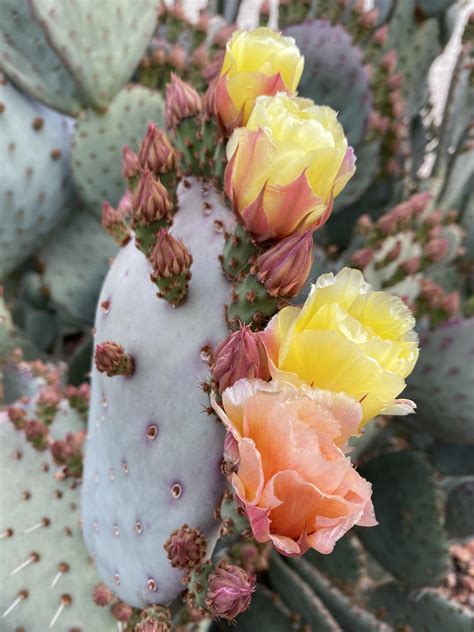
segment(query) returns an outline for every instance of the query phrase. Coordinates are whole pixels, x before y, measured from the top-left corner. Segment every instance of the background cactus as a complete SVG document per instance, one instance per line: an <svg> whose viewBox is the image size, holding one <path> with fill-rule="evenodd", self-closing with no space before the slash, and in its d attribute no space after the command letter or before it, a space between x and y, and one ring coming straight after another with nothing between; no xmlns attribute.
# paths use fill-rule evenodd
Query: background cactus
<svg viewBox="0 0 474 632"><path fill-rule="evenodd" d="M349 263L360 267L375 287L404 297L418 316L422 348L419 364L409 379L407 394L418 403L417 415L406 420L380 419L354 442L353 461L373 486L378 528L352 530L328 557L311 551L300 559L285 559L248 539L249 525L228 493L220 472L224 431L211 413L208 396L211 350L240 319L258 330L288 297L269 295L255 262L270 249L253 243L219 196L223 144L209 120L203 126L187 119L170 133L174 145L189 149L190 171L200 179L182 177L175 205L175 173L162 175L178 213L163 222L193 257L190 268L161 278L156 259L137 250L134 239L120 249L99 225L103 200L114 206L125 233L142 229L122 194L139 179L121 177L122 146L137 152L150 120L163 127L164 98L160 93L174 72L203 92L219 67L225 43L235 26L210 13L189 19L180 6L158 11L152 1L66 4L51 14L52 1L32 0L31 4L0 0L0 67L8 79L2 80L0 118L6 169L1 191L0 270L5 291L0 301L0 356L6 412L0 421L3 521L0 527L3 577L0 613L5 630L72 628L131 631L152 617L169 620L165 609L139 611L153 604L167 602L185 592L185 603L172 605L172 630L397 630L470 632L473 624L472 580L473 546L472 291L473 232L472 157L472 22L467 24L441 120L432 111L426 77L435 58L449 39L458 3L447 1L374 2L378 13L361 10L361 2L280 2L279 25L296 40L307 60L299 93L336 108L358 158L358 168L325 228L317 234L311 279ZM220 604L209 598L218 569L232 565L242 594L251 591L254 572L259 580L249 609L230 624L215 616ZM85 432L86 390L70 389L89 373L94 352L109 341L119 344L127 375L108 375L93 366L87 454L82 479L82 446L64 437ZM171 538L180 551L190 542L178 535L185 522L197 538L197 565L172 564ZM181 274L188 300L175 309L155 294L166 286L172 293ZM18 348L25 358L65 359L70 367L23 363ZM410 206L414 212L392 231L382 227ZM227 19L236 17L238 3L217 3ZM84 538L95 568L80 536L78 505L82 493ZM304 302L308 283L291 302ZM269 22L268 8L262 2L261 23ZM97 305L93 345L90 331ZM101 291L109 261L116 256Z"/></svg>

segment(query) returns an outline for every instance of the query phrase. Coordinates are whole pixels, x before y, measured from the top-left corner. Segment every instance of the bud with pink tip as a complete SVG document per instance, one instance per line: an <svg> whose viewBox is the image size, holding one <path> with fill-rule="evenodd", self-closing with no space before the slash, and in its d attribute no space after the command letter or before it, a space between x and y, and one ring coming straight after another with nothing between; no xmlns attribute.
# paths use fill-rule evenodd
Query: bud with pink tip
<svg viewBox="0 0 474 632"><path fill-rule="evenodd" d="M101 607L109 606L112 603L114 596L112 592L102 583L95 586L92 593L92 598L95 604Z"/></svg>
<svg viewBox="0 0 474 632"><path fill-rule="evenodd" d="M206 598L206 605L215 617L221 617L225 619L234 619L248 608L255 588L256 576L235 565L230 564L226 560L222 560L214 569L208 577L208 586Z"/></svg>
<svg viewBox="0 0 474 632"><path fill-rule="evenodd" d="M123 346L112 341L106 341L100 344L97 344L95 354L95 363L98 371L105 373L110 377L120 375L129 377L133 374L134 366L133 358L126 354Z"/></svg>
<svg viewBox="0 0 474 632"><path fill-rule="evenodd" d="M67 474L78 478L82 475L83 465L83 448L86 435L85 431L80 431L75 433L68 433L64 440L55 440L51 446L51 453L54 460L58 465L65 465L67 469Z"/></svg>
<svg viewBox="0 0 474 632"><path fill-rule="evenodd" d="M190 270L192 262L192 257L182 241L172 236L165 228L159 231L156 239L156 243L150 256L150 262L152 266L152 273L151 277L158 287L160 291L157 296L168 301L171 305L175 307L183 303L186 298L188 289L188 283L191 277Z"/></svg>
<svg viewBox="0 0 474 632"><path fill-rule="evenodd" d="M205 537L199 529L190 527L186 524L184 524L173 532L164 545L165 550L172 567L179 568L186 570L191 570L199 566L206 554L207 548L207 543Z"/></svg>
<svg viewBox="0 0 474 632"><path fill-rule="evenodd" d="M61 387L57 384L53 384L48 386L41 391L36 403L36 414L39 420L43 422L47 425L51 424L58 410L62 397Z"/></svg>
<svg viewBox="0 0 474 632"><path fill-rule="evenodd" d="M414 256L404 261L400 264L400 268L401 268L403 272L409 275L414 274L420 269L421 261L420 257Z"/></svg>
<svg viewBox="0 0 474 632"><path fill-rule="evenodd" d="M359 233L365 235L371 232L374 228L374 223L368 214L363 214L358 218L356 226Z"/></svg>
<svg viewBox="0 0 474 632"><path fill-rule="evenodd" d="M119 209L114 209L108 201L104 201L102 207L102 225L115 241L118 245L123 246L130 240L130 231L123 214Z"/></svg>
<svg viewBox="0 0 474 632"><path fill-rule="evenodd" d="M373 35L373 40L379 45L383 47L386 43L388 38L388 25L385 25L377 29Z"/></svg>
<svg viewBox="0 0 474 632"><path fill-rule="evenodd" d="M30 419L25 422L24 429L25 435L27 440L32 444L34 448L40 451L44 451L47 447L48 439L48 429L46 425L40 421L34 419Z"/></svg>
<svg viewBox="0 0 474 632"><path fill-rule="evenodd" d="M383 57L381 61L381 65L387 72L387 73L391 75L395 73L396 68L397 64L397 55L395 49L392 49L386 53Z"/></svg>
<svg viewBox="0 0 474 632"><path fill-rule="evenodd" d="M71 407L78 411L82 416L87 417L90 397L90 384L84 383L79 386L68 385L65 390L65 396L68 400Z"/></svg>
<svg viewBox="0 0 474 632"><path fill-rule="evenodd" d="M228 387L233 385L237 381L243 378L258 378L269 381L270 375L266 351L260 336L252 331L247 325L242 325L239 330L229 335L217 348L215 352L215 362L212 373L221 393Z"/></svg>
<svg viewBox="0 0 474 632"><path fill-rule="evenodd" d="M313 243L311 230L301 234L295 234L279 241L271 248L259 256L252 271L265 287L270 296L294 297L302 289L309 275L313 260L312 251Z"/></svg>
<svg viewBox="0 0 474 632"><path fill-rule="evenodd" d="M441 302L441 308L446 312L449 317L451 317L458 314L460 310L461 306L460 296L458 291L454 291L446 295L445 295Z"/></svg>
<svg viewBox="0 0 474 632"><path fill-rule="evenodd" d="M147 169L157 174L163 174L171 171L176 168L176 153L165 131L157 127L153 122L148 125L147 133L141 144L138 156L139 165L141 169Z"/></svg>
<svg viewBox="0 0 474 632"><path fill-rule="evenodd" d="M436 238L431 240L426 243L423 249L425 256L432 262L437 262L441 260L445 257L448 252L449 248L449 243L447 239L440 238Z"/></svg>
<svg viewBox="0 0 474 632"><path fill-rule="evenodd" d="M168 63L175 69L179 71L184 69L186 65L186 52L182 45L178 41L172 48L168 56Z"/></svg>
<svg viewBox="0 0 474 632"><path fill-rule="evenodd" d="M363 269L374 259L374 253L371 247L365 247L367 248L362 248L355 251L352 255L351 260L354 265L359 268Z"/></svg>
<svg viewBox="0 0 474 632"><path fill-rule="evenodd" d="M133 609L127 604L123 602L119 601L112 606L111 611L114 618L118 621L122 622L126 622L130 620L133 614Z"/></svg>
<svg viewBox="0 0 474 632"><path fill-rule="evenodd" d="M202 99L196 90L173 73L172 72L170 82L166 88L165 115L165 121L168 128L173 129L184 119L193 117L202 112L203 108Z"/></svg>
<svg viewBox="0 0 474 632"><path fill-rule="evenodd" d="M127 145L125 145L122 150L122 171L123 177L127 180L135 177L138 173L139 169L139 165L138 158L134 151Z"/></svg>
<svg viewBox="0 0 474 632"><path fill-rule="evenodd" d="M7 412L9 419L13 424L19 430L24 428L27 417L27 413L25 409L18 406L11 405L7 408Z"/></svg>
<svg viewBox="0 0 474 632"><path fill-rule="evenodd" d="M159 221L168 221L171 217L172 205L169 194L159 179L155 179L152 173L149 169L145 169L139 181L133 197L133 221L134 225L148 226Z"/></svg>

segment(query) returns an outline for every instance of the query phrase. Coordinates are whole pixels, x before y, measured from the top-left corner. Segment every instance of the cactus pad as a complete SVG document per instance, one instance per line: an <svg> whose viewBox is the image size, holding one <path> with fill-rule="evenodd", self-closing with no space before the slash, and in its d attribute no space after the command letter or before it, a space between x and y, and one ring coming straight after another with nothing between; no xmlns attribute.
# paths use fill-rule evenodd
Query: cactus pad
<svg viewBox="0 0 474 632"><path fill-rule="evenodd" d="M103 114L88 111L78 121L72 145L72 165L73 177L79 194L85 203L100 216L102 203L106 198L113 206L118 203L124 191L124 185L121 173L121 160L122 148L126 143L136 151L150 121L155 121L159 127L162 123L162 115L163 103L160 94L139 86L133 86L122 90L116 97Z"/></svg>
<svg viewBox="0 0 474 632"><path fill-rule="evenodd" d="M83 493L83 528L87 546L96 556L98 569L104 581L127 603L137 606L171 602L183 589L181 571L171 567L163 546L171 533L184 524L199 529L206 537L210 555L218 535L218 525L212 514L224 490L224 479L220 470L223 447L223 429L205 410L209 400L198 383L207 375L211 348L226 335L223 306L231 289L220 271L218 255L222 251L225 231L231 228L232 217L210 190L201 191L201 184L186 182L179 191L179 208L172 227L173 235L182 239L193 256L192 273L187 301L176 309L156 296L156 288L150 280L151 265L131 241L117 256L103 286L96 318L96 344L108 340L121 344L134 361L135 371L130 377L118 376L110 377L93 369L88 441L86 451Z"/></svg>
<svg viewBox="0 0 474 632"><path fill-rule="evenodd" d="M68 188L68 166L69 132L67 119L25 98L12 86L0 80L0 162L2 166L2 176L0 186L0 277L5 275L32 253L46 235L67 212Z"/></svg>

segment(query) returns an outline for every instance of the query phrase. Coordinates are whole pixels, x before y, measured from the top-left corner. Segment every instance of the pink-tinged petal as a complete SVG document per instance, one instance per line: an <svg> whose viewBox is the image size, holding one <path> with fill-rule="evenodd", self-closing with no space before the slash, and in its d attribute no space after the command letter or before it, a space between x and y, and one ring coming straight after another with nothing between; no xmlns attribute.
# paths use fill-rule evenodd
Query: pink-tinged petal
<svg viewBox="0 0 474 632"><path fill-rule="evenodd" d="M348 147L346 151L345 155L335 179L332 191L335 198L339 194L354 174L356 169L356 158L354 150L352 147Z"/></svg>
<svg viewBox="0 0 474 632"><path fill-rule="evenodd" d="M315 195L310 186L304 170L294 181L285 186L270 185L267 187L264 204L267 217L276 237L281 238L292 233L310 228L314 229L322 223L320 219L322 215L329 217L325 202Z"/></svg>
<svg viewBox="0 0 474 632"><path fill-rule="evenodd" d="M288 557L297 557L302 555L309 547L306 548L306 550L302 550L299 545L294 539L284 536L274 534L270 534L270 538L276 550L281 554Z"/></svg>
<svg viewBox="0 0 474 632"><path fill-rule="evenodd" d="M244 412L247 401L257 393L274 392L279 387L274 383L269 383L259 379L252 379L242 378L232 386L225 389L222 395L224 412L218 412L222 410L215 402L215 397L211 396L212 405L223 422L230 431L235 430L239 436L243 436L243 432ZM232 433L238 438L235 432Z"/></svg>
<svg viewBox="0 0 474 632"><path fill-rule="evenodd" d="M212 391L210 398L211 405L214 410L224 425L227 429L237 440L241 438L241 434L242 420L237 419L237 422L233 417L229 417L224 410L217 402L215 397L215 393Z"/></svg>
<svg viewBox="0 0 474 632"><path fill-rule="evenodd" d="M239 441L239 464L237 474L238 479L243 487L244 492L242 495L242 487L239 486L238 496L249 503L258 503L264 486L264 477L261 456L257 449L253 440L245 438Z"/></svg>
<svg viewBox="0 0 474 632"><path fill-rule="evenodd" d="M373 504L371 500L368 500L364 506L363 513L357 524L362 527L372 527L378 525L378 522L376 518Z"/></svg>
<svg viewBox="0 0 474 632"><path fill-rule="evenodd" d="M243 117L243 112L238 110L235 106L229 94L227 87L227 75L223 75L216 81L215 88L214 99L215 107L218 120L227 135L230 135L235 128L241 125Z"/></svg>
<svg viewBox="0 0 474 632"><path fill-rule="evenodd" d="M270 538L270 523L269 516L270 510L267 508L261 508L244 502L244 508L252 530L252 532L256 540L261 543L267 542Z"/></svg>
<svg viewBox="0 0 474 632"><path fill-rule="evenodd" d="M227 431L224 441L224 450L223 455L225 462L233 466L238 465L239 459L239 450L238 443L236 439L230 431Z"/></svg>
<svg viewBox="0 0 474 632"><path fill-rule="evenodd" d="M411 400L407 399L396 399L391 405L383 409L380 414L385 415L402 416L415 413L417 406L415 402Z"/></svg>
<svg viewBox="0 0 474 632"><path fill-rule="evenodd" d="M261 188L259 193L252 203L247 206L240 212L240 206L238 202L239 197L234 190L233 199L233 210L238 219L255 238L258 241L264 241L276 237L276 233L268 220L265 210L266 186L266 182Z"/></svg>

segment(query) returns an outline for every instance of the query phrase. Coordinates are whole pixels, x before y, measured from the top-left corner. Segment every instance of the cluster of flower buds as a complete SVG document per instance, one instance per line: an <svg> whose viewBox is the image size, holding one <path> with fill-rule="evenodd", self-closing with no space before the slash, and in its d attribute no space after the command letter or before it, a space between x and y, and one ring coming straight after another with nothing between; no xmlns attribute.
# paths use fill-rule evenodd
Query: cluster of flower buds
<svg viewBox="0 0 474 632"><path fill-rule="evenodd" d="M68 433L64 440L55 440L51 445L51 453L55 462L59 465L64 466L64 474L79 478L82 476L83 462L83 450L85 439L85 431L81 431L74 433Z"/></svg>
<svg viewBox="0 0 474 632"><path fill-rule="evenodd" d="M113 341L106 341L96 345L95 354L95 363L98 371L105 373L110 377L121 375L127 377L132 376L134 369L134 362L132 357L126 353L123 346Z"/></svg>
<svg viewBox="0 0 474 632"><path fill-rule="evenodd" d="M385 289L392 289L406 300L417 316L427 316L433 326L458 314L460 309L460 297L458 292L445 292L441 286L430 279L430 269L436 270L436 264L442 263L446 265L455 261L464 252L461 246L463 232L457 223L457 214L454 210L444 214L438 209L430 209L431 194L426 192L416 194L406 201L399 204L374 222L367 214L359 218L356 232L364 241L363 245L352 253L351 262L360 269L365 271L369 279L375 282L379 279L378 285Z"/></svg>

